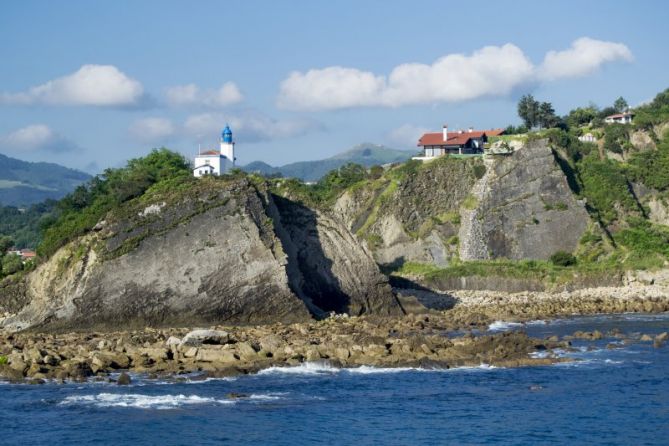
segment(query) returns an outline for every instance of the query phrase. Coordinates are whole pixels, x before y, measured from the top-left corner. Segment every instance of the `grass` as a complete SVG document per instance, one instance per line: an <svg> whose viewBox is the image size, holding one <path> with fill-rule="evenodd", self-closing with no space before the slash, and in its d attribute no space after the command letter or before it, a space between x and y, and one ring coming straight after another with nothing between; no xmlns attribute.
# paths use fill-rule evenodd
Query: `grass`
<svg viewBox="0 0 669 446"><path fill-rule="evenodd" d="M0 355L0 365L4 365L8 364L8 357L4 355Z"/></svg>
<svg viewBox="0 0 669 446"><path fill-rule="evenodd" d="M403 277L418 277L428 283L445 279L476 276L481 277L494 277L533 280L537 280L547 284L564 284L580 278L608 276L629 270L640 270L661 268L664 260L658 256L653 257L628 255L623 253L618 253L600 262L581 262L575 265L567 266L558 266L548 261L538 260L523 260L517 261L504 259L475 261L465 261L454 263L444 268L429 264L413 262L407 262L398 269L387 272L391 275Z"/></svg>
<svg viewBox="0 0 669 446"><path fill-rule="evenodd" d="M437 216L437 220L441 223L451 223L455 225L459 225L461 221L461 218L459 213L455 211L451 211L443 213L442 213Z"/></svg>
<svg viewBox="0 0 669 446"><path fill-rule="evenodd" d="M359 235L366 233L371 226L377 221L378 215L379 210L383 204L389 200L391 196L395 193L398 187L397 181L390 181L386 187L376 200L370 213L364 224L360 228L357 232L358 236Z"/></svg>
<svg viewBox="0 0 669 446"><path fill-rule="evenodd" d="M515 141L520 141L524 142L528 140L528 135L526 134L515 134L513 135L505 135L493 136L489 137L488 141L491 145L492 144L498 141L504 141L508 143L508 142Z"/></svg>
<svg viewBox="0 0 669 446"><path fill-rule="evenodd" d="M478 199L472 195L468 195L463 201L462 205L465 209L470 210L475 210L478 205Z"/></svg>

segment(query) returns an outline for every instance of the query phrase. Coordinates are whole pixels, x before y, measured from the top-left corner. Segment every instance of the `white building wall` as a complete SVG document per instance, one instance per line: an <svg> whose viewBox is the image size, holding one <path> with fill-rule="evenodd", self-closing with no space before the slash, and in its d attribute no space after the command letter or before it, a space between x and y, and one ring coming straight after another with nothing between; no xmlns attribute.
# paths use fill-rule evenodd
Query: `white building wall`
<svg viewBox="0 0 669 446"><path fill-rule="evenodd" d="M235 157L234 159L234 143L227 143L222 141L220 144L220 149L221 155L225 156L234 166Z"/></svg>
<svg viewBox="0 0 669 446"><path fill-rule="evenodd" d="M222 171L221 170L221 160L223 158L219 155L200 155L195 157L194 163L194 167L199 167L209 165L213 168L212 175L220 175ZM197 177L201 176L199 173L200 169L196 169L194 175Z"/></svg>

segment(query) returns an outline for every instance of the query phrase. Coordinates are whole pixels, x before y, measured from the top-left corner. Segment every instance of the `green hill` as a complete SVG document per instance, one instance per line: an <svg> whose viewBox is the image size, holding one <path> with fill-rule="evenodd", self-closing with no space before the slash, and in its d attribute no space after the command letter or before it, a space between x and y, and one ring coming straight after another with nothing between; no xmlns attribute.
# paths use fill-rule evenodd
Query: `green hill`
<svg viewBox="0 0 669 446"><path fill-rule="evenodd" d="M317 181L329 172L348 163L355 163L368 167L385 164L405 161L415 154L411 151L398 150L375 144L365 143L358 145L347 151L326 159L313 161L306 161L287 164L279 167L275 167L260 161L253 162L243 167L244 171L259 173L263 175L275 175L279 174L284 177L293 177L309 182Z"/></svg>
<svg viewBox="0 0 669 446"><path fill-rule="evenodd" d="M23 161L0 154L0 204L15 206L25 206L43 201L47 199L59 199L74 190L74 188L91 178L89 174L52 163L39 162L35 163Z"/></svg>

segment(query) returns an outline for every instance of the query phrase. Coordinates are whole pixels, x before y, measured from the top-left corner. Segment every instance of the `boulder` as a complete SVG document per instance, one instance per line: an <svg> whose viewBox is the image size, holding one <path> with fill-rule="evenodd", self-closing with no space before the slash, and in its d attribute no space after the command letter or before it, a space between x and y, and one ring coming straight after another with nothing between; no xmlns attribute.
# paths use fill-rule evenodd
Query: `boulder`
<svg viewBox="0 0 669 446"><path fill-rule="evenodd" d="M257 352L255 350L249 343L245 342L240 342L235 345L235 350L237 354L242 361L252 362L258 358Z"/></svg>
<svg viewBox="0 0 669 446"><path fill-rule="evenodd" d="M223 363L234 363L238 361L234 354L231 350L216 348L207 348L203 347L198 349L195 359L202 362Z"/></svg>
<svg viewBox="0 0 669 446"><path fill-rule="evenodd" d="M174 336L170 336L166 341L166 346L169 348L176 347L180 345L182 341L181 339Z"/></svg>
<svg viewBox="0 0 669 446"><path fill-rule="evenodd" d="M117 385L127 385L131 384L132 380L130 376L126 373L124 372L119 375L119 376L117 380Z"/></svg>
<svg viewBox="0 0 669 446"><path fill-rule="evenodd" d="M183 339L180 344L182 346L199 346L204 344L209 345L218 345L227 344L230 339L228 332L217 330L195 330L188 333Z"/></svg>
<svg viewBox="0 0 669 446"><path fill-rule="evenodd" d="M20 381L24 379L24 375L22 370L19 370L4 364L0 366L0 380L4 379L8 380L12 382Z"/></svg>
<svg viewBox="0 0 669 446"><path fill-rule="evenodd" d="M148 358L152 361L157 362L163 361L168 359L170 352L168 349L157 347L148 347L139 349L139 354Z"/></svg>

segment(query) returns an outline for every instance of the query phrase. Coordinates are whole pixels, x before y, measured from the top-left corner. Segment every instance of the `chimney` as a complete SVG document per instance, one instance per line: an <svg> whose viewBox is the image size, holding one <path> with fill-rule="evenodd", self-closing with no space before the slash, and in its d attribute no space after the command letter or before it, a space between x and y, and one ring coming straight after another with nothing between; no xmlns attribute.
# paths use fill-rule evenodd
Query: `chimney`
<svg viewBox="0 0 669 446"><path fill-rule="evenodd" d="M448 128L447 124L444 124L443 127L443 140L444 142L447 141L448 137Z"/></svg>
<svg viewBox="0 0 669 446"><path fill-rule="evenodd" d="M468 129L468 133L472 133L473 131L473 127L470 126Z"/></svg>

